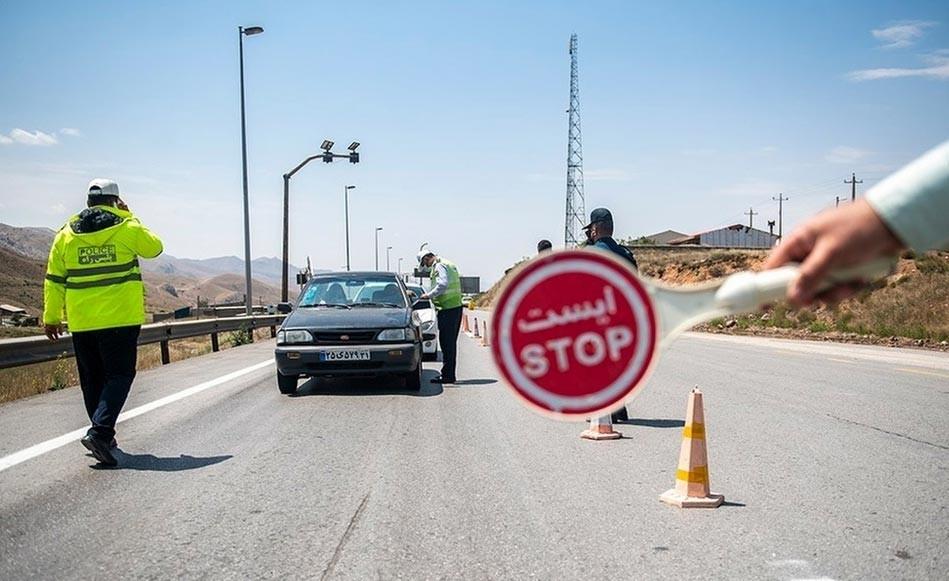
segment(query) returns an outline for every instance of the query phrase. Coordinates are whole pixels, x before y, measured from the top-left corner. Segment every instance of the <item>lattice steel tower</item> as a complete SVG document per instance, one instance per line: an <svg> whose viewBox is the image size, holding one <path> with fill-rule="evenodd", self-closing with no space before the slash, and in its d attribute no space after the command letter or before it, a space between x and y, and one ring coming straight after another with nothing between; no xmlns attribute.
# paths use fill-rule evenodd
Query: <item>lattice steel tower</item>
<svg viewBox="0 0 949 581"><path fill-rule="evenodd" d="M564 241L567 248L576 247L586 239L581 229L586 224L583 171L583 163L579 106L578 62L577 57L577 34L572 34L570 39L569 52L571 56L570 89L570 97L568 113L568 140L565 230Z"/></svg>

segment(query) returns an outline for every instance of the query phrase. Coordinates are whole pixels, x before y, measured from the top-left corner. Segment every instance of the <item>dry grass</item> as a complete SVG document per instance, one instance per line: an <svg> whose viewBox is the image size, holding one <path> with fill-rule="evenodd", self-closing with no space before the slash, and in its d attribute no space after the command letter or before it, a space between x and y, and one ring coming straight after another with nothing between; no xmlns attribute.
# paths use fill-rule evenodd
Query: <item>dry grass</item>
<svg viewBox="0 0 949 581"><path fill-rule="evenodd" d="M0 403L76 385L79 381L74 357L68 357L56 361L0 370ZM171 361L177 361L206 354L211 352L210 337L194 337L169 342ZM138 353L138 371L161 366L160 346L156 344L140 346ZM234 333L225 333L220 336L219 344L222 350L241 344L243 340ZM257 341L270 339L269 328L255 330L254 337Z"/></svg>

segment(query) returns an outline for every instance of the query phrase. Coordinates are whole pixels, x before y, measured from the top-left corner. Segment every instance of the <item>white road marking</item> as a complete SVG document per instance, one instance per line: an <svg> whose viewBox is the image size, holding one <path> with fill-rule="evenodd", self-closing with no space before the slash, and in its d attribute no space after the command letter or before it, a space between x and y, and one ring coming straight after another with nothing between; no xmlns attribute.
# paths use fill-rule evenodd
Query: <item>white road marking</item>
<svg viewBox="0 0 949 581"><path fill-rule="evenodd" d="M849 363L851 364L856 363L853 360L841 359L840 358L828 357L827 360L843 363Z"/></svg>
<svg viewBox="0 0 949 581"><path fill-rule="evenodd" d="M949 374L945 374L937 372L918 369L906 368L896 368L896 370L906 372L926 375L938 377L943 378L949 378Z"/></svg>
<svg viewBox="0 0 949 581"><path fill-rule="evenodd" d="M222 384L242 376L274 364L273 358L264 361L197 385L124 412L117 418L117 423L120 423ZM0 472L11 467L61 447L79 439L86 433L88 428L81 428L14 453L0 459Z"/></svg>

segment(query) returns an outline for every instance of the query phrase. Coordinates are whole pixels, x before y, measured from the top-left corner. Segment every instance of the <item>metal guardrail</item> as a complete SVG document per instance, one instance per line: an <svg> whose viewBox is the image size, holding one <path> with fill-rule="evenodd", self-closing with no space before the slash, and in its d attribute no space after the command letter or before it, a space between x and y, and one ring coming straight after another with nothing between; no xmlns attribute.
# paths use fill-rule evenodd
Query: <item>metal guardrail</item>
<svg viewBox="0 0 949 581"><path fill-rule="evenodd" d="M286 315L271 315L234 317L150 324L142 326L138 341L139 345L159 343L161 347L161 357L163 365L170 362L168 342L173 340L207 335L211 336L212 351L219 351L218 333L270 327L272 338L276 333L276 327L281 324ZM50 361L75 355L70 335L66 335L53 342L44 336L0 340L0 369Z"/></svg>

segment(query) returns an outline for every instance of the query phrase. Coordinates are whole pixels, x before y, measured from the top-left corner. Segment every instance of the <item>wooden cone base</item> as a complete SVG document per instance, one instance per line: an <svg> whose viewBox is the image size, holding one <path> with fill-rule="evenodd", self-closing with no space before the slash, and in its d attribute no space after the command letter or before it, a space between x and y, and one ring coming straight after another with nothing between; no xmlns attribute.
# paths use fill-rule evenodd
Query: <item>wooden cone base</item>
<svg viewBox="0 0 949 581"><path fill-rule="evenodd" d="M701 392L695 387L690 394L686 419L676 476L675 488L668 490L659 497L662 502L682 508L716 508L724 502L724 496L710 493L708 465L705 434L704 406Z"/></svg>
<svg viewBox="0 0 949 581"><path fill-rule="evenodd" d="M595 441L608 440L613 440L622 438L622 434L613 430L610 415L597 418L591 418L589 428L581 433L580 438Z"/></svg>

